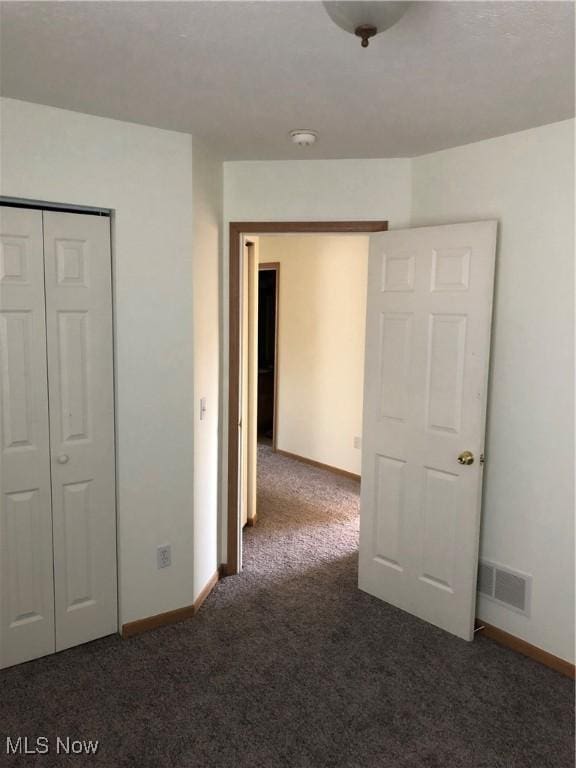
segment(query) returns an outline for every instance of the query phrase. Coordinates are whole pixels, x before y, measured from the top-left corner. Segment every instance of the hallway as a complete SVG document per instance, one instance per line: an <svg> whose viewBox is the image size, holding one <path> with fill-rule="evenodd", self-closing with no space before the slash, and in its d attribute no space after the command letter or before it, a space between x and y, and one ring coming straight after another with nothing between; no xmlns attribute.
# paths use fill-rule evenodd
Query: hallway
<svg viewBox="0 0 576 768"><path fill-rule="evenodd" d="M196 618L125 641L112 637L7 670L0 675L0 735L55 735L101 740L97 756L75 760L75 765L150 768L425 768L567 768L573 765L573 730L572 682L554 672L480 637L470 645L356 590L359 483L272 453L268 447L259 447L259 518L256 527L245 530L245 571L218 584ZM66 760L50 753L33 763L44 766L60 765ZM30 766L30 759L9 757L3 765Z"/></svg>

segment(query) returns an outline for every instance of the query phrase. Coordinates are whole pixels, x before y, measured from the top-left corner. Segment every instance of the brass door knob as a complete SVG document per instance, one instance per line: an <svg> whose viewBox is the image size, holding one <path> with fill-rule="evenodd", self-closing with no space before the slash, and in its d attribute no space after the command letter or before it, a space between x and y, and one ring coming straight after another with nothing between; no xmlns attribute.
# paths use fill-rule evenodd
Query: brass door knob
<svg viewBox="0 0 576 768"><path fill-rule="evenodd" d="M474 454L470 451L466 450L459 455L457 460L459 464L467 466L474 464Z"/></svg>

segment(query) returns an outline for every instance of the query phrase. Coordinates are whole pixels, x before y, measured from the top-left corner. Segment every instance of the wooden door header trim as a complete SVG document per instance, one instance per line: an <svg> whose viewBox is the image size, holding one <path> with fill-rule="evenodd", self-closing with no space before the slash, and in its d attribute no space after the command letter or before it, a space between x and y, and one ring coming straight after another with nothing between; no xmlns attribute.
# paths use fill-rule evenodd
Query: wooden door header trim
<svg viewBox="0 0 576 768"><path fill-rule="evenodd" d="M331 234L336 233L366 233L386 231L388 227L387 221L375 220L364 220L360 221L346 221L320 222L316 221L288 222L269 221L261 222L230 222L230 235L244 234L251 235L276 234L307 233Z"/></svg>
<svg viewBox="0 0 576 768"><path fill-rule="evenodd" d="M259 263L258 266L259 271L279 271L280 266L280 262L266 262L264 263Z"/></svg>

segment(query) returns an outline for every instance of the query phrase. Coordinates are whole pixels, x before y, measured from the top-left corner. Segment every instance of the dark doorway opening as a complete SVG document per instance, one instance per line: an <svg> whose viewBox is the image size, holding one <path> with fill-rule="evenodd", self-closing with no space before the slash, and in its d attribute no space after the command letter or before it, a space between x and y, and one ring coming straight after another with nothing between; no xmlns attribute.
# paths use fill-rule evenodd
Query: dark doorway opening
<svg viewBox="0 0 576 768"><path fill-rule="evenodd" d="M259 266L258 285L258 402L257 429L259 441L270 442L275 449L276 437L276 394L277 372L277 336L278 320L277 316L278 302L278 264L263 264Z"/></svg>

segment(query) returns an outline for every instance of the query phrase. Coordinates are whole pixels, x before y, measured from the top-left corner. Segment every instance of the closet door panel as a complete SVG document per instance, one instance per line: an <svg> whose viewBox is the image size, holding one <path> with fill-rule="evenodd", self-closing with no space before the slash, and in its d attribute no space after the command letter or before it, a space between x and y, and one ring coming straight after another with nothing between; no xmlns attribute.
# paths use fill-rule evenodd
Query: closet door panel
<svg viewBox="0 0 576 768"><path fill-rule="evenodd" d="M56 649L60 650L115 632L117 627L116 546L111 269L109 218L99 216L44 212L44 225L50 426L52 453L52 489L54 525Z"/></svg>
<svg viewBox="0 0 576 768"><path fill-rule="evenodd" d="M8 667L55 651L52 532L44 285L44 270L41 211L0 207L0 474L0 667Z"/></svg>

